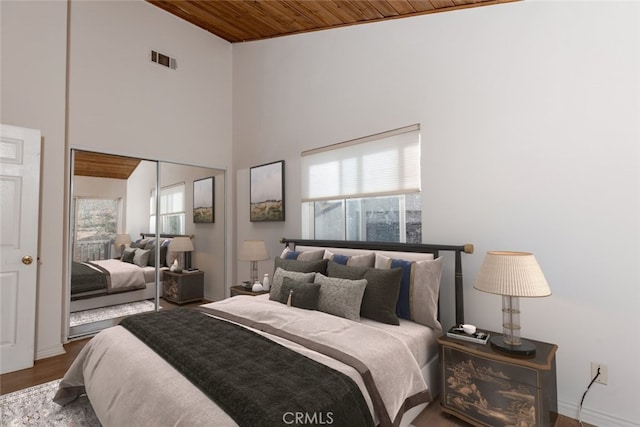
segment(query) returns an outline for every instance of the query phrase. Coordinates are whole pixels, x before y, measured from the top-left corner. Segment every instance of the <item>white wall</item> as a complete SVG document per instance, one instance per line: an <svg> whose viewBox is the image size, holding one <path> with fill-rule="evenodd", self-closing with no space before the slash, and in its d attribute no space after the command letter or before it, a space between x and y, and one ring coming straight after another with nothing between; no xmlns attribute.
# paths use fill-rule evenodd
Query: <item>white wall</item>
<svg viewBox="0 0 640 427"><path fill-rule="evenodd" d="M0 2L2 32L1 107L2 123L40 129L43 135L41 208L36 359L63 352L62 343L65 328L63 315L66 250L66 207L68 203L68 148L83 148L95 151L226 169L231 163L231 45L207 32L183 21L142 0L122 2L104 1L4 1ZM149 62L148 57L151 48L178 58L178 70L169 70ZM67 29L69 33L69 51L67 51ZM67 71L69 83L67 99Z"/></svg>
<svg viewBox="0 0 640 427"><path fill-rule="evenodd" d="M36 332L36 358L42 358L64 352L61 343L63 319L62 308L64 296L62 289L65 246L65 149L65 76L67 8L65 2L41 1L4 1L0 2L1 23L0 118L1 123L31 128L40 129L42 136L40 211Z"/></svg>
<svg viewBox="0 0 640 427"><path fill-rule="evenodd" d="M301 151L416 123L422 125L424 213L423 236L424 242L475 244L476 254L464 257L466 320L487 329L501 330L500 298L473 290L475 276L486 250L532 250L546 274L553 296L521 301L523 336L558 344L557 371L560 413L576 418L579 401L590 379L591 360L609 365L609 385L593 385L584 403L583 419L601 425L639 425L640 409L635 399L640 378L638 339L630 338L628 327L640 326L640 260L639 53L640 4L627 2L531 2L505 4L234 45L234 162L237 191L237 240L265 238L273 257L280 248L275 238L300 236L299 156ZM286 160L286 223L253 224L248 222L247 183L249 166L282 159Z"/></svg>
<svg viewBox="0 0 640 427"><path fill-rule="evenodd" d="M231 116L231 45L207 32L185 22L142 0L122 2L102 1L72 1L70 11L69 145L88 147L130 156L206 166L224 167L230 162ZM151 49L177 57L178 69L171 70L149 61Z"/></svg>
<svg viewBox="0 0 640 427"><path fill-rule="evenodd" d="M129 234L130 238L134 241L140 237L141 233L149 233L150 207L150 193L151 189L155 188L157 183L158 163L151 161L141 161L127 181L127 195L126 226L125 232Z"/></svg>
<svg viewBox="0 0 640 427"><path fill-rule="evenodd" d="M103 178L80 176L74 176L74 197L95 198L111 198L115 199L120 198L126 199L127 195L127 181L122 179Z"/></svg>

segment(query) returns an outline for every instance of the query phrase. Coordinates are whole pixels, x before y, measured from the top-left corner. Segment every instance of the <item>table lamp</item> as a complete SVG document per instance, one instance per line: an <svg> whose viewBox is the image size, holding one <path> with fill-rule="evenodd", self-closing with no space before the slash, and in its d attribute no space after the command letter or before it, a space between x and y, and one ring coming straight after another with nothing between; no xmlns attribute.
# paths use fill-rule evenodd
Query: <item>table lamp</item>
<svg viewBox="0 0 640 427"><path fill-rule="evenodd" d="M120 251L121 256L123 252L126 245L130 244L132 241L129 236L130 235L122 233L124 234L117 234L114 242L114 246L120 250Z"/></svg>
<svg viewBox="0 0 640 427"><path fill-rule="evenodd" d="M503 336L491 336L490 343L494 349L518 356L534 356L536 352L535 344L529 341L521 339L520 333L519 306L519 297L543 297L551 294L548 284L533 254L525 252L497 251L489 251L486 255L480 268L474 288L485 292L502 295L503 329Z"/></svg>
<svg viewBox="0 0 640 427"><path fill-rule="evenodd" d="M191 262L190 253L195 249L192 243L190 237L182 236L180 237L174 237L169 244L168 249L173 252L177 252L184 253L184 268L188 271L191 267ZM179 269L181 272L182 268Z"/></svg>
<svg viewBox="0 0 640 427"><path fill-rule="evenodd" d="M258 261L268 260L269 258L265 242L261 240L245 240L240 250L238 259L241 261L250 261L250 271L251 283L255 283L258 279Z"/></svg>

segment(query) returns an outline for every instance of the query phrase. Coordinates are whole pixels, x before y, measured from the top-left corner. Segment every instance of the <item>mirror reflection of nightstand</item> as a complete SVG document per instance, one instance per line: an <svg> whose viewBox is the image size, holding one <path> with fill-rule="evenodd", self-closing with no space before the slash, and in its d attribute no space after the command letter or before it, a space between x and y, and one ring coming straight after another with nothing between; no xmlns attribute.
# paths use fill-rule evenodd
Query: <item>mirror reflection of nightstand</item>
<svg viewBox="0 0 640 427"><path fill-rule="evenodd" d="M163 296L165 300L175 303L180 304L202 300L204 296L204 271L179 272L163 271Z"/></svg>

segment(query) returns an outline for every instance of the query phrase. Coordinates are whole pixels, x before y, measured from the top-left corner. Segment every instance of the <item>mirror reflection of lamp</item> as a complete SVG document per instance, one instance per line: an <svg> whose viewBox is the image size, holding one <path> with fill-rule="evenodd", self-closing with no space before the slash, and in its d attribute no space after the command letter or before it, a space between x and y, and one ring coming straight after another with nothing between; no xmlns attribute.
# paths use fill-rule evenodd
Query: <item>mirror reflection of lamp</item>
<svg viewBox="0 0 640 427"><path fill-rule="evenodd" d="M168 250L178 253L184 253L184 263L182 266L178 265L178 269L175 271L179 272L182 271L183 268L187 270L191 270L191 256L190 252L194 251L194 247L191 241L191 238L186 236L182 236L180 237L174 237L168 247Z"/></svg>
<svg viewBox="0 0 640 427"><path fill-rule="evenodd" d="M118 249L119 249L120 256L121 256L124 250L125 246L129 245L132 241L130 238L129 234L123 234L125 233L121 234L117 234L114 242L114 246Z"/></svg>

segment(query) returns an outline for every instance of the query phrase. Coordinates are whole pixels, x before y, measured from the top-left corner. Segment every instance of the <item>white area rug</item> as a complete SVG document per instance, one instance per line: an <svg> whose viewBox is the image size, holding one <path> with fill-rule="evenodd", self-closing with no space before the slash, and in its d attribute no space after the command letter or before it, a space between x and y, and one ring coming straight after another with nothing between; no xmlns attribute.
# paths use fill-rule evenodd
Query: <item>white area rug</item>
<svg viewBox="0 0 640 427"><path fill-rule="evenodd" d="M70 327L72 327L94 322L126 316L155 310L155 305L152 301L146 300L130 303L117 305L95 309L71 313L70 318Z"/></svg>
<svg viewBox="0 0 640 427"><path fill-rule="evenodd" d="M0 425L9 427L30 426L92 427L101 425L96 416L87 397L83 395L74 401L62 407L52 401L58 387L60 379L47 383L0 396L0 405L1 411Z"/></svg>

